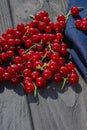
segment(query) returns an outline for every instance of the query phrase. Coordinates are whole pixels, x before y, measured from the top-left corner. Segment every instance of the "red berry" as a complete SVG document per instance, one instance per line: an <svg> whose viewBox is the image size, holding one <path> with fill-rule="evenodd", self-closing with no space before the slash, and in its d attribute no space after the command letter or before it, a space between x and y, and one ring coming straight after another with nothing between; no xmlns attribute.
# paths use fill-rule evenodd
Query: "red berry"
<svg viewBox="0 0 87 130"><path fill-rule="evenodd" d="M58 15L57 19L58 23L60 21L65 21L66 19L66 17L62 14L60 15Z"/></svg>
<svg viewBox="0 0 87 130"><path fill-rule="evenodd" d="M70 62L65 65L68 67L69 71L71 71L75 69L75 67L74 63Z"/></svg>
<svg viewBox="0 0 87 130"><path fill-rule="evenodd" d="M30 83L32 83L32 79L29 77L24 77L23 83L24 85Z"/></svg>
<svg viewBox="0 0 87 130"><path fill-rule="evenodd" d="M51 21L50 20L48 17L43 17L42 20L44 22L47 24Z"/></svg>
<svg viewBox="0 0 87 130"><path fill-rule="evenodd" d="M3 67L0 67L0 76L2 76L3 75L5 71Z"/></svg>
<svg viewBox="0 0 87 130"><path fill-rule="evenodd" d="M53 61L51 61L49 65L49 69L53 72L55 72L57 70L58 66L57 62Z"/></svg>
<svg viewBox="0 0 87 130"><path fill-rule="evenodd" d="M31 77L31 70L27 69L24 69L23 72L24 77Z"/></svg>
<svg viewBox="0 0 87 130"><path fill-rule="evenodd" d="M46 23L44 22L39 22L39 25L38 26L41 31L45 31L46 27Z"/></svg>
<svg viewBox="0 0 87 130"><path fill-rule="evenodd" d="M79 13L79 8L77 6L73 6L70 11L71 11L71 15L73 16L77 16Z"/></svg>
<svg viewBox="0 0 87 130"><path fill-rule="evenodd" d="M56 74L55 72L53 79L55 80L53 81L60 82L62 81L62 74L58 72Z"/></svg>
<svg viewBox="0 0 87 130"><path fill-rule="evenodd" d="M40 77L40 73L37 71L33 71L31 74L32 80L36 80L36 78Z"/></svg>
<svg viewBox="0 0 87 130"><path fill-rule="evenodd" d="M47 69L43 71L42 76L45 80L47 80L51 78L52 76L52 72L48 69Z"/></svg>
<svg viewBox="0 0 87 130"><path fill-rule="evenodd" d="M33 43L32 40L29 39L25 41L25 46L28 47L32 46Z"/></svg>
<svg viewBox="0 0 87 130"><path fill-rule="evenodd" d="M75 24L76 28L80 29L81 27L81 19L80 21L79 19L75 21Z"/></svg>
<svg viewBox="0 0 87 130"><path fill-rule="evenodd" d="M30 93L34 92L34 90L35 88L33 83L28 83L24 85L24 88L26 93Z"/></svg>
<svg viewBox="0 0 87 130"><path fill-rule="evenodd" d="M69 74L69 70L67 66L61 66L60 68L60 72L63 76L67 76Z"/></svg>
<svg viewBox="0 0 87 130"><path fill-rule="evenodd" d="M3 80L6 81L10 81L10 74L6 72L3 74Z"/></svg>
<svg viewBox="0 0 87 130"><path fill-rule="evenodd" d="M51 55L51 59L56 62L58 62L60 56L59 53L56 52Z"/></svg>
<svg viewBox="0 0 87 130"><path fill-rule="evenodd" d="M17 55L14 59L14 63L16 64L21 63L23 62L22 57L18 56Z"/></svg>
<svg viewBox="0 0 87 130"><path fill-rule="evenodd" d="M42 88L46 86L46 80L44 78L40 77L36 78L36 82L35 80L36 85L40 88Z"/></svg>
<svg viewBox="0 0 87 130"><path fill-rule="evenodd" d="M11 75L10 80L13 84L19 84L21 80L19 76L17 75Z"/></svg>
<svg viewBox="0 0 87 130"><path fill-rule="evenodd" d="M71 72L69 76L69 80L71 84L72 82L73 84L78 82L79 78L76 72Z"/></svg>

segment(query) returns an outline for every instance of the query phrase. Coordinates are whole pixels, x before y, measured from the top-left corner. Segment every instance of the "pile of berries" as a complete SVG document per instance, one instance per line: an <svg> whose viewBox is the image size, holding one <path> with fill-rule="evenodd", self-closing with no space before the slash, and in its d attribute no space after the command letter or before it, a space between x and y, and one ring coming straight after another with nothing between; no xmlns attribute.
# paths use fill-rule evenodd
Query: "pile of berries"
<svg viewBox="0 0 87 130"><path fill-rule="evenodd" d="M0 38L0 82L4 82L9 81L14 84L18 84L22 83L23 86L26 93L30 93L34 92L35 96L37 88L43 88L45 87L47 82L51 79L55 81L56 82L62 82L63 80L62 90L65 85L66 80L67 81L71 83L77 83L79 78L77 73L75 69L75 65L71 61L67 60L68 56L68 49L67 45L64 40L64 31L66 27L66 18L63 14L58 16L57 18L57 22L55 23L51 21L46 11L42 11L38 13L33 17L33 20L25 25L23 23L19 23L15 29L9 28L5 33L4 32ZM73 14L76 15L75 14L74 10L77 8L73 8L75 9L72 9ZM7 65L5 64L8 63Z"/></svg>
<svg viewBox="0 0 87 130"><path fill-rule="evenodd" d="M87 17L84 17L86 18L76 20L75 23L76 28L77 28L83 31L87 31Z"/></svg>

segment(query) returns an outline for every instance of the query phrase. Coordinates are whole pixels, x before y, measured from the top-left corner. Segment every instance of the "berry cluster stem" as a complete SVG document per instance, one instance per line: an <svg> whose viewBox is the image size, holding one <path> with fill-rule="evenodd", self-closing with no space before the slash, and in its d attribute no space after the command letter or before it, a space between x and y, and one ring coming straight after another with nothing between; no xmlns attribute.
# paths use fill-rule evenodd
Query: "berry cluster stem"
<svg viewBox="0 0 87 130"><path fill-rule="evenodd" d="M67 81L68 81L68 77L64 78L63 79L63 83L61 89L62 91L63 89L64 88Z"/></svg>

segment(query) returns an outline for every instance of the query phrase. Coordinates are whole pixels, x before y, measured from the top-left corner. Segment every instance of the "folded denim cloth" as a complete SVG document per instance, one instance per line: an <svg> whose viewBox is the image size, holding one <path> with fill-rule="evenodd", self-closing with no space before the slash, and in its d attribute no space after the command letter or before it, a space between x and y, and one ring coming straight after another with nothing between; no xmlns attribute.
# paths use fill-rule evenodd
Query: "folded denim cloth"
<svg viewBox="0 0 87 130"><path fill-rule="evenodd" d="M70 14L68 21L67 22L67 26L65 30L65 34L66 36L69 40L69 44L71 48L70 48L69 52L71 55L76 64L82 75L85 80L87 81L87 31L85 32L82 31L77 29L78 28L76 28L74 23L76 19L87 17L87 0L69 0L68 10L66 11L69 11L73 5L74 6L83 7L84 9L80 11L79 16L75 18L76 17L72 17Z"/></svg>

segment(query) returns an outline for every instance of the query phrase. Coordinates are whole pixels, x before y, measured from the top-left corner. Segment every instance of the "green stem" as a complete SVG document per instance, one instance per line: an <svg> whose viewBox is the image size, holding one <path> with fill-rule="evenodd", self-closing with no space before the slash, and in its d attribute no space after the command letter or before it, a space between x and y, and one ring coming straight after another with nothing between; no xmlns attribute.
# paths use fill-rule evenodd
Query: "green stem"
<svg viewBox="0 0 87 130"><path fill-rule="evenodd" d="M30 17L32 20L33 18L34 20L35 16L31 14Z"/></svg>
<svg viewBox="0 0 87 130"><path fill-rule="evenodd" d="M37 91L37 87L34 83L35 88L34 91L34 97L36 97Z"/></svg>
<svg viewBox="0 0 87 130"><path fill-rule="evenodd" d="M66 15L66 23L68 19L71 14L71 11L69 11Z"/></svg>
<svg viewBox="0 0 87 130"><path fill-rule="evenodd" d="M35 44L32 46L23 53L24 54L25 54L31 50L32 48L36 47L36 44Z"/></svg>
<svg viewBox="0 0 87 130"><path fill-rule="evenodd" d="M67 77L63 79L63 83L61 89L62 91L63 89L64 88L66 83L68 79Z"/></svg>
<svg viewBox="0 0 87 130"><path fill-rule="evenodd" d="M37 68L38 69L42 71L44 70L43 67L43 66L38 65Z"/></svg>
<svg viewBox="0 0 87 130"><path fill-rule="evenodd" d="M78 7L79 10L83 10L85 8L83 7Z"/></svg>
<svg viewBox="0 0 87 130"><path fill-rule="evenodd" d="M42 58L41 60L43 63L43 61L46 57L46 53Z"/></svg>
<svg viewBox="0 0 87 130"><path fill-rule="evenodd" d="M54 52L51 47L50 43L47 44L49 44L48 47L51 52L54 53Z"/></svg>

